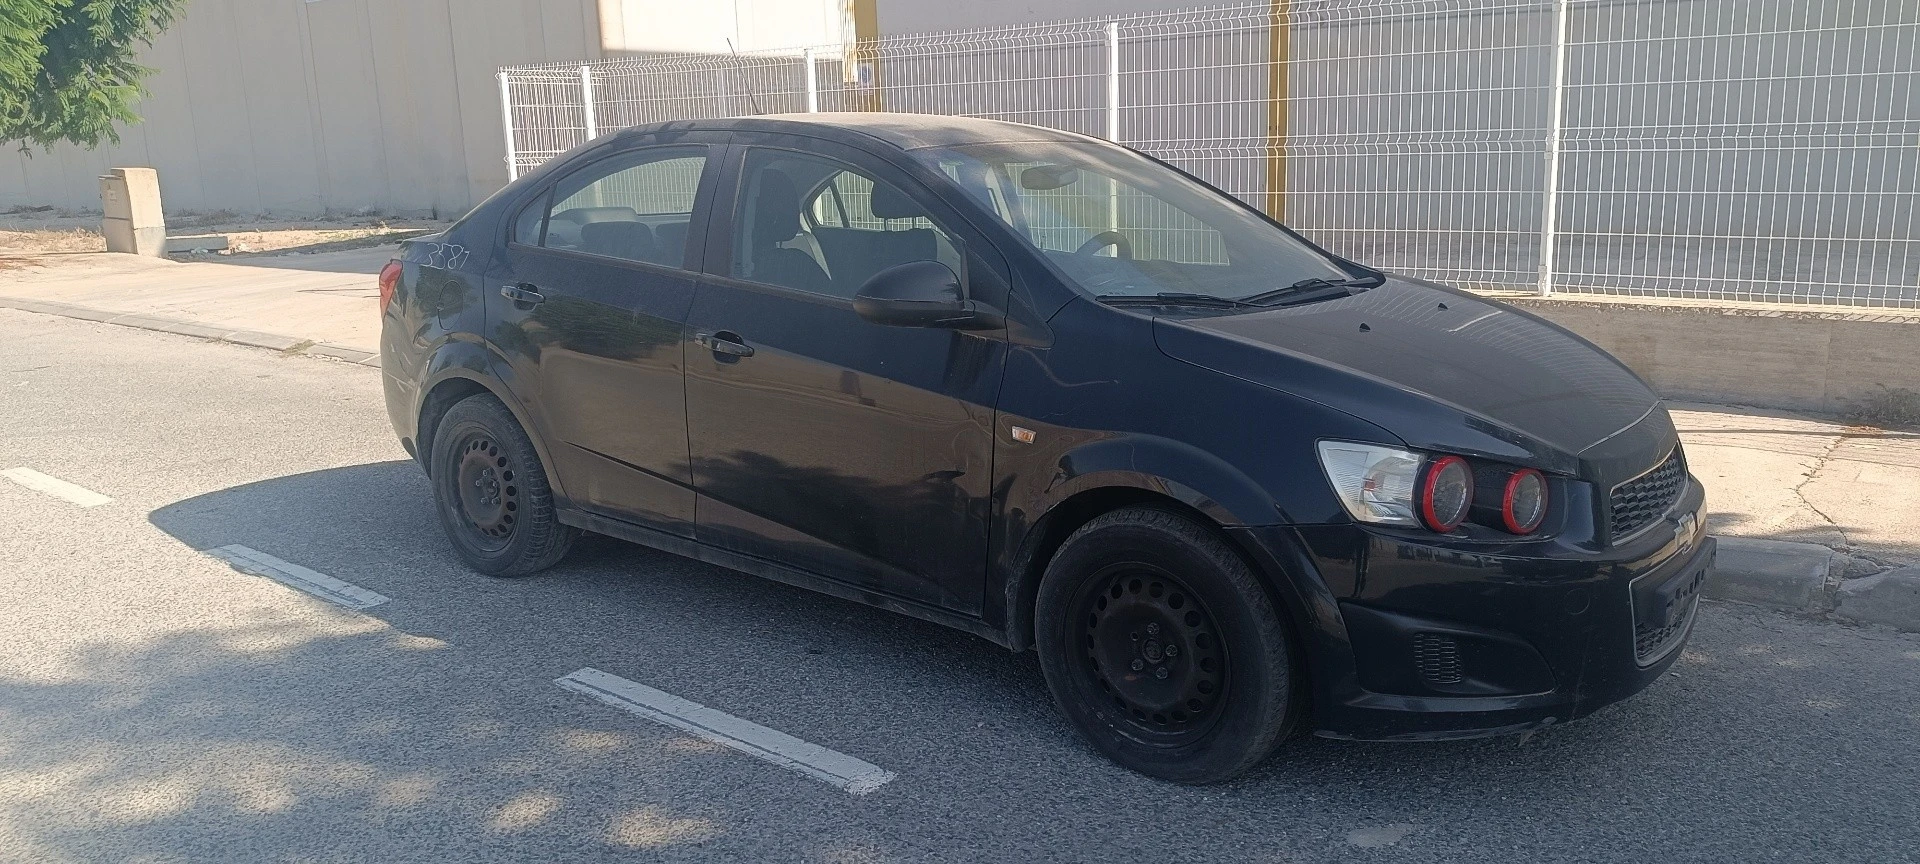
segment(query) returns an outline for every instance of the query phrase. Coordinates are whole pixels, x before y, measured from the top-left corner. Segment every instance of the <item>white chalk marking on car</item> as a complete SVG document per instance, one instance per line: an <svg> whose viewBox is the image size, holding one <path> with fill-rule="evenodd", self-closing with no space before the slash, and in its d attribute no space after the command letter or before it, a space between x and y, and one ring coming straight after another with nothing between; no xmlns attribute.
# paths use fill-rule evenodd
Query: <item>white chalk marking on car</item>
<svg viewBox="0 0 1920 864"><path fill-rule="evenodd" d="M59 498L84 508L99 506L110 503L115 499L25 467L16 467L0 472L1 475L26 488Z"/></svg>
<svg viewBox="0 0 1920 864"><path fill-rule="evenodd" d="M895 778L896 774L859 759L793 737L789 735L588 666L554 681L561 688L583 694L640 716L831 784L855 796L868 794Z"/></svg>
<svg viewBox="0 0 1920 864"><path fill-rule="evenodd" d="M225 561L239 571L266 577L329 602L354 610L362 610L388 602L390 598L365 588L241 545L229 545L207 550L207 554Z"/></svg>
<svg viewBox="0 0 1920 864"><path fill-rule="evenodd" d="M1459 332L1482 321L1504 314L1504 310L1496 309L1485 313L1455 327L1449 328L1447 332Z"/></svg>

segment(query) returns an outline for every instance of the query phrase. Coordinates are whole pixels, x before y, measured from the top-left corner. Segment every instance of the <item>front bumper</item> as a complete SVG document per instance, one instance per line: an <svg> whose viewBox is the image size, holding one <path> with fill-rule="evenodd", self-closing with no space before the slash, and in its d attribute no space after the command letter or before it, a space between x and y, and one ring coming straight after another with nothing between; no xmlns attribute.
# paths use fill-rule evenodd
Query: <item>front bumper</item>
<svg viewBox="0 0 1920 864"><path fill-rule="evenodd" d="M1374 740L1444 739L1503 734L1577 719L1646 688L1680 656L1691 629L1700 588L1713 567L1715 544L1695 515L1704 501L1695 482L1662 524L1621 546L1609 548L1549 540L1487 548L1350 525L1238 529L1245 544L1276 578L1293 579L1303 627L1316 733L1329 737Z"/></svg>

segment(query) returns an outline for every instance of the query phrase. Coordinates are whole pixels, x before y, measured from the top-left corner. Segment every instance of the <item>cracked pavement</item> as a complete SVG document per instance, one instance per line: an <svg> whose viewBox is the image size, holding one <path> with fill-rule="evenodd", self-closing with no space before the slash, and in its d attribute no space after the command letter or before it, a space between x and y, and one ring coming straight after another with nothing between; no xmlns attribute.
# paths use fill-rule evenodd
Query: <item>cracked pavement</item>
<svg viewBox="0 0 1920 864"><path fill-rule="evenodd" d="M1817 543L1886 565L1920 562L1920 434L1860 427L1783 411L1674 402L1672 412L1686 446L1692 471L1708 487L1708 528L1719 535Z"/></svg>

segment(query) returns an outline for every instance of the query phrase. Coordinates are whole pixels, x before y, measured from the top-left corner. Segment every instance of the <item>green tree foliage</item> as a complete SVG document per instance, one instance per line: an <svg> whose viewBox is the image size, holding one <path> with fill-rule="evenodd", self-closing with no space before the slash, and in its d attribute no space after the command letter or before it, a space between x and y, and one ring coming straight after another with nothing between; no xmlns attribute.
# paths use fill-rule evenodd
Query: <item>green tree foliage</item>
<svg viewBox="0 0 1920 864"><path fill-rule="evenodd" d="M63 140L93 149L103 141L119 141L117 126L140 120L132 106L145 94L141 81L152 71L134 62L134 55L172 22L186 0L0 0L0 142L49 147Z"/></svg>

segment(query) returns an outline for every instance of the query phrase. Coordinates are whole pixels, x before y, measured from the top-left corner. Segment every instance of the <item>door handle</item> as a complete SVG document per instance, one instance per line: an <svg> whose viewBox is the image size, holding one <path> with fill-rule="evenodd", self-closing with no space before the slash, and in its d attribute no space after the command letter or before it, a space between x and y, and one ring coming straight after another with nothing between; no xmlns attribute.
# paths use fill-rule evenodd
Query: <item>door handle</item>
<svg viewBox="0 0 1920 864"><path fill-rule="evenodd" d="M534 305L544 301L545 297L531 286L521 285L505 285L500 288L501 295L517 304Z"/></svg>
<svg viewBox="0 0 1920 864"><path fill-rule="evenodd" d="M743 357L752 357L755 349L745 343L738 335L725 331L714 333L698 333L693 341L715 353Z"/></svg>

